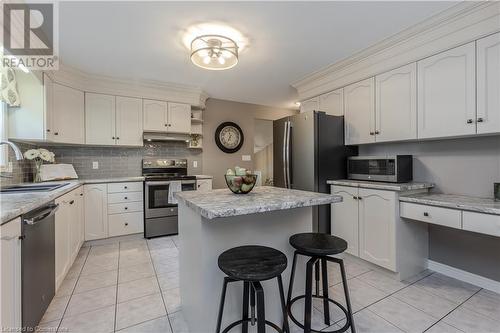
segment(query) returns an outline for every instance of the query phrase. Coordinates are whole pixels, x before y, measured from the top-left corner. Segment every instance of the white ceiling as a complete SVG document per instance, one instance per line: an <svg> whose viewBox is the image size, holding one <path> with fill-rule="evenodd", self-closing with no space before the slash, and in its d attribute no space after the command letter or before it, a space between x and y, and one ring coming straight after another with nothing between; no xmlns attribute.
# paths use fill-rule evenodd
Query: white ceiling
<svg viewBox="0 0 500 333"><path fill-rule="evenodd" d="M292 107L296 97L296 90L290 86L291 82L321 68L344 58L451 6L454 2L286 2L138 2L64 2L60 4L59 46L61 62L85 71L122 78L155 80L189 85L203 88L211 97L281 107ZM224 71L207 71L190 64L188 51L182 42L183 34L191 25L214 21L226 24L240 31L249 41L249 45L240 55L240 62L235 68Z"/></svg>

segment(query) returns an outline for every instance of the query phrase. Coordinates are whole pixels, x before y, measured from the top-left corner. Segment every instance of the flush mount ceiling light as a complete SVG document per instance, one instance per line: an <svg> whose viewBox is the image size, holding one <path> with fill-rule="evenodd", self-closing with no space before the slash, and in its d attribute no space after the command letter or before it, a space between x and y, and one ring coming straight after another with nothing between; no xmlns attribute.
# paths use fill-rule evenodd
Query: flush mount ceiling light
<svg viewBox="0 0 500 333"><path fill-rule="evenodd" d="M191 60L196 66L210 70L225 70L234 67L238 62L238 44L232 39L223 35L209 34L198 36L191 41Z"/></svg>

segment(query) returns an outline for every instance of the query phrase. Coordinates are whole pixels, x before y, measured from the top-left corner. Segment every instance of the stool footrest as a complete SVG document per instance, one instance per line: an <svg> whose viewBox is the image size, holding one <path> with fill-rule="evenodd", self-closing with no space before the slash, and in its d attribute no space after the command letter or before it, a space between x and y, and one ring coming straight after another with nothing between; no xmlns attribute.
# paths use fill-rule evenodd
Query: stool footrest
<svg viewBox="0 0 500 333"><path fill-rule="evenodd" d="M344 313L346 318L346 322L344 326L338 330L328 331L323 330L319 331L311 328L311 332L324 333L341 333L346 331L350 328L352 324L349 316L348 311L343 305L336 301L330 298L320 295L314 295L313 293L312 297L318 299L327 299L327 301L334 304L341 309ZM305 329L304 325L297 320L292 313L291 308L294 302L295 302L306 297L306 294L297 296L290 300L290 301L287 305L287 310L289 317L296 325L302 329Z"/></svg>
<svg viewBox="0 0 500 333"><path fill-rule="evenodd" d="M227 326L222 332L222 333L226 333L236 326L242 324L246 322L251 322L252 319L250 318L246 319L242 319L234 322ZM273 323L267 320L265 320L265 324L271 327L277 331L277 332L282 333L284 332L280 327ZM257 317L255 322L258 322L258 318Z"/></svg>

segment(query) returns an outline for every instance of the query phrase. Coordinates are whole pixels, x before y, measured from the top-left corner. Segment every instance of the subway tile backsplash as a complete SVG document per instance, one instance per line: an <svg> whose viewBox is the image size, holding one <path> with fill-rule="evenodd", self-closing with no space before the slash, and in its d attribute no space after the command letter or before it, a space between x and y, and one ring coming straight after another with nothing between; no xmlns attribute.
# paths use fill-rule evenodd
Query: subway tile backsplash
<svg viewBox="0 0 500 333"><path fill-rule="evenodd" d="M185 142L167 142L145 142L143 147L111 147L67 146L40 144L33 145L22 143L18 144L23 152L29 149L41 147L45 148L55 153L56 163L65 163L73 165L80 179L134 176L141 176L141 162L144 157L157 157L188 158L188 174L202 174L202 151L187 148ZM18 163L10 153L10 160L13 161L13 178L1 178L0 185L4 185L26 181L32 181L32 174L33 164L25 160ZM93 162L98 162L98 169L92 169ZM193 169L193 161L197 161L198 167Z"/></svg>

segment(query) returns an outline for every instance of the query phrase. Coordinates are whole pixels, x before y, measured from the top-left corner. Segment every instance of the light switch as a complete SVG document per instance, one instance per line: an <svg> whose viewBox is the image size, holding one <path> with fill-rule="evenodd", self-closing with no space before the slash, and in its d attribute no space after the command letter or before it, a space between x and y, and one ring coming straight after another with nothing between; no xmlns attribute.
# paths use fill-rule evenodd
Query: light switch
<svg viewBox="0 0 500 333"><path fill-rule="evenodd" d="M194 160L193 163L193 168L197 168L198 166L198 164L196 160Z"/></svg>
<svg viewBox="0 0 500 333"><path fill-rule="evenodd" d="M251 161L251 155L242 155L242 161Z"/></svg>
<svg viewBox="0 0 500 333"><path fill-rule="evenodd" d="M99 164L98 161L93 161L92 164L92 169L97 169L99 168Z"/></svg>

